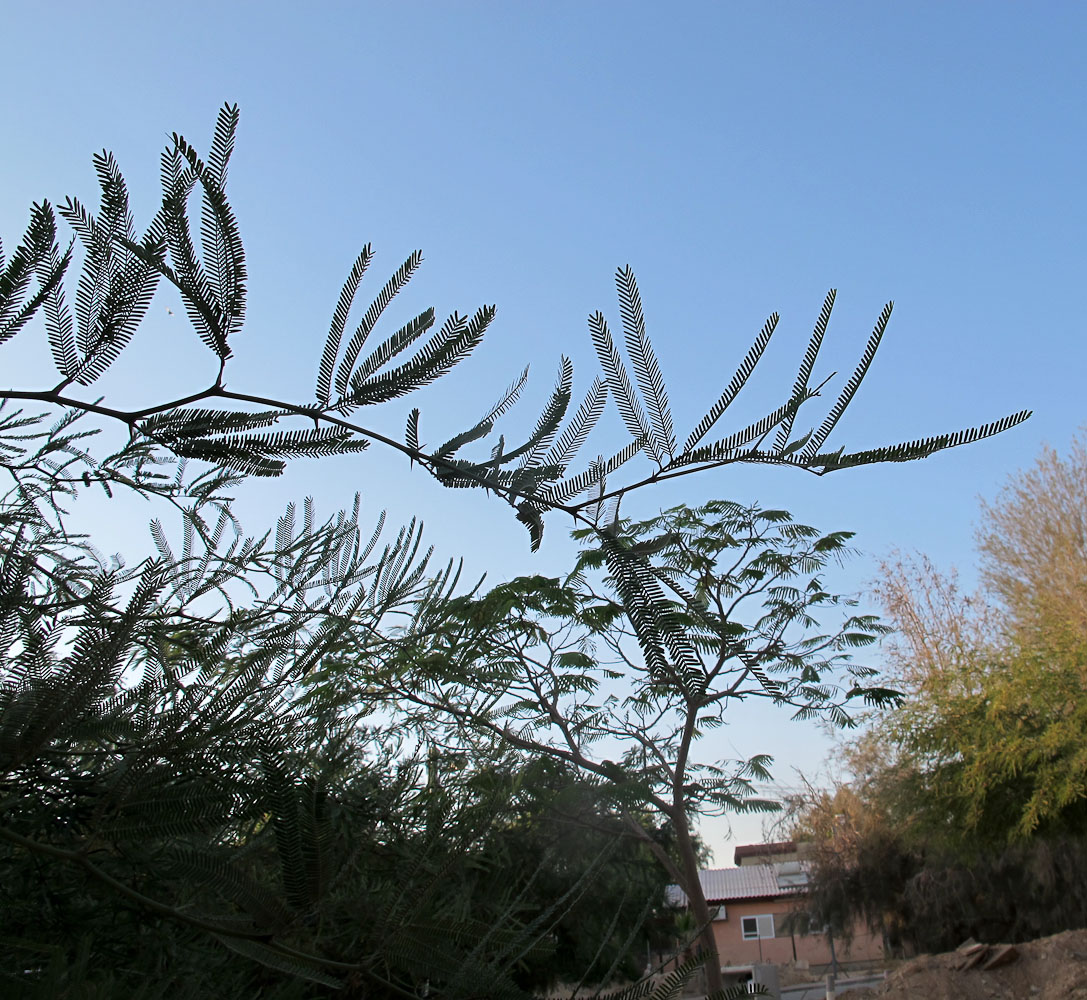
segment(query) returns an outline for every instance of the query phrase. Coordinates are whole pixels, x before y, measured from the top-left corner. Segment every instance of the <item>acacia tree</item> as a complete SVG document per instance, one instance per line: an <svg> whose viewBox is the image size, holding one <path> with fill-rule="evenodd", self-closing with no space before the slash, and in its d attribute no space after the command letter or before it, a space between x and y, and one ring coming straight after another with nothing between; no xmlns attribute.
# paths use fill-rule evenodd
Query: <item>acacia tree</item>
<svg viewBox="0 0 1087 1000"><path fill-rule="evenodd" d="M537 756L551 757L613 787L624 803L627 833L645 841L686 895L697 924L709 988L720 989L720 965L701 882L694 824L699 815L775 808L755 794L756 781L768 779L771 757L761 754L744 761L702 760L699 742L747 699L765 697L801 718L822 717L839 726L853 725L846 705L887 703L895 693L871 683L875 670L852 661L852 650L870 645L887 630L871 616L851 613L854 602L828 593L821 574L846 552L847 531L823 535L780 512L718 502L695 509L680 506L644 522L616 521L606 533L576 532L587 546L566 581L522 577L483 594L446 601L389 667L388 685L396 699L422 707L429 729L444 723L449 743L488 747L495 743ZM676 839L674 853L667 851L639 818L647 810L666 823Z"/></svg>
<svg viewBox="0 0 1087 1000"><path fill-rule="evenodd" d="M892 310L884 308L855 370L821 423L794 437L796 415L824 388L811 380L834 302L828 294L792 387L763 419L710 442L710 433L746 384L778 324L772 315L721 395L679 449L659 365L647 338L638 289L629 268L617 273L628 369L601 313L590 317L590 331L603 369L572 413L573 367L563 358L555 389L529 434L516 446L495 434L499 419L517 402L528 374L516 379L473 425L430 448L421 443L421 411L412 409L401 441L359 420L365 409L413 393L446 374L477 347L494 316L493 306L451 316L437 328L432 308L372 342L389 304L417 271L422 257L413 253L362 309L355 302L374 255L369 246L359 252L333 312L310 400L285 400L228 387L225 374L245 318L247 265L239 228L225 191L239 110L222 109L206 160L176 133L161 156L162 202L145 231L137 232L120 166L106 151L93 158L102 196L97 213L70 197L58 209L75 236L66 246L58 240L57 213L48 201L34 206L26 233L10 259L0 259L0 345L40 319L56 370L34 387L0 389L0 464L11 481L0 508L3 643L8 658L0 681L0 746L5 795L0 835L11 849L67 866L141 908L216 938L270 965L317 977L365 975L394 990L388 970L307 952L305 922L321 883L301 794L311 785L289 778L324 745L342 746L343 717L309 718L314 701L294 700L298 685L348 640L381 635L387 613L405 607L420 617L443 605L457 582L452 566L433 576L414 523L378 550L380 530L362 531L357 508L320 523L309 504L285 514L274 533L247 538L233 516L230 495L246 477L280 475L292 459L358 452L375 443L398 450L447 486L483 488L511 505L538 547L547 513L564 512L590 531L609 567L618 600L653 671L680 679L688 668L669 604L656 601L645 554L623 544L617 504L631 491L693 472L746 462L787 465L820 474L874 462L912 460L1004 430L1028 416L1025 412L967 430L884 448L848 452L827 443L874 357ZM211 378L178 398L122 407L102 398L97 384L135 336L160 281L172 286L211 360ZM232 886L243 920L207 919L138 889L142 875L177 838L212 838L216 850L271 814L288 906L278 909L242 877L195 847L183 863L217 885ZM67 511L87 489L135 491L176 511L184 524L180 543L157 521L151 526L158 556L129 568L103 559L70 532ZM611 395L632 438L610 456L570 469ZM106 455L92 450L96 433L110 423L127 429L127 441ZM616 472L642 454L651 470L616 484ZM465 450L489 437L494 441L479 459ZM79 275L72 295L67 275L78 260ZM188 212L194 193L200 201L198 222Z"/></svg>

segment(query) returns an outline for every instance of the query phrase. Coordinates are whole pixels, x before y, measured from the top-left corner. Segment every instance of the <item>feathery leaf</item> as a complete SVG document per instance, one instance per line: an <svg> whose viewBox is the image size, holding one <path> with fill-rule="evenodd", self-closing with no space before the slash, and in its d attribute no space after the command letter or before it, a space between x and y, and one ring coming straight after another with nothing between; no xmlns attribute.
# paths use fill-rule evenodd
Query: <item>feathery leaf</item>
<svg viewBox="0 0 1087 1000"><path fill-rule="evenodd" d="M342 288L331 322L320 361L316 387L316 395L318 402L325 404L329 402L331 387L342 336L351 307L359 285L372 258L372 249L370 244L366 244L358 256Z"/></svg>
<svg viewBox="0 0 1087 1000"><path fill-rule="evenodd" d="M546 466L555 466L562 470L573 459L604 411L607 397L607 386L601 379L595 378L572 420L544 458L542 464Z"/></svg>
<svg viewBox="0 0 1087 1000"><path fill-rule="evenodd" d="M623 420L633 438L642 441L647 455L655 461L659 461L662 453L657 448L644 413L635 393L624 364L615 346L603 314L596 312L589 317L590 334L608 385Z"/></svg>
<svg viewBox="0 0 1087 1000"><path fill-rule="evenodd" d="M810 438L802 453L803 457L807 458L816 455L848 406L864 378L875 355L893 310L893 301L887 303L882 311L868 340L860 361L832 409L818 430Z"/></svg>
<svg viewBox="0 0 1087 1000"><path fill-rule="evenodd" d="M728 385L717 401L692 432L684 446L684 453L689 452L705 435L739 394L761 358L779 321L779 315L775 311L768 319Z"/></svg>
<svg viewBox="0 0 1087 1000"><path fill-rule="evenodd" d="M360 322L346 348L335 378L335 392L341 397L347 392L355 363L360 351L378 319L395 296L410 280L422 261L421 251L414 251L390 278L371 304L363 318Z"/></svg>
<svg viewBox="0 0 1087 1000"><path fill-rule="evenodd" d="M627 350L641 394L650 417L655 446L660 456L673 457L675 450L675 440L671 412L662 374L646 330L640 295L632 269L628 266L617 271L615 278Z"/></svg>
<svg viewBox="0 0 1087 1000"><path fill-rule="evenodd" d="M836 297L836 289L831 289L826 296L810 340L800 366L792 394L793 398L801 398L807 396L809 380L820 350ZM782 451L788 443L795 415L795 411L782 422L778 430L774 446L775 450Z"/></svg>
<svg viewBox="0 0 1087 1000"><path fill-rule="evenodd" d="M975 442L1005 431L1029 418L1032 411L1024 410L989 423L955 432L865 451L845 454L841 452L812 456L807 464L814 468L820 468L823 473L874 463L911 461L927 457L939 451Z"/></svg>

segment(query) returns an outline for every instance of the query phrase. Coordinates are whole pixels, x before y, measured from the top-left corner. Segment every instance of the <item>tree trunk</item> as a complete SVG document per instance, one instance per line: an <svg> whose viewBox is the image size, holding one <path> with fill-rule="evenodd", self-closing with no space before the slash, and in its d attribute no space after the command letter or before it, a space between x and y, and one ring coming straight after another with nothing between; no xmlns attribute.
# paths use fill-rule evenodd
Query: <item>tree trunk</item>
<svg viewBox="0 0 1087 1000"><path fill-rule="evenodd" d="M682 816L675 824L677 836L677 846L685 879L683 887L696 922L702 928L699 941L705 973L707 994L724 989L720 961L710 917L709 909L699 877L698 861L686 817Z"/></svg>

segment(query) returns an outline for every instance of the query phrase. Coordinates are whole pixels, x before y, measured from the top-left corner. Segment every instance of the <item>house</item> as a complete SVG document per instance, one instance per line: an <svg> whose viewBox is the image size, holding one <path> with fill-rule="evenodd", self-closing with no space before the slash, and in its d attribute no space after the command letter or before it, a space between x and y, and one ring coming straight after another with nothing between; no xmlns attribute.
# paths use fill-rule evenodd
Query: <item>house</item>
<svg viewBox="0 0 1087 1000"><path fill-rule="evenodd" d="M855 927L851 942L832 940L822 927L807 929L795 915L803 910L807 891L809 863L803 845L784 842L737 847L734 858L736 868L701 870L699 876L713 919L712 925L722 965L726 967L749 966L755 963L798 963L813 966L829 966L835 959L840 964L880 960L883 956L882 938L861 924ZM681 906L687 898L678 887L672 887L672 899Z"/></svg>

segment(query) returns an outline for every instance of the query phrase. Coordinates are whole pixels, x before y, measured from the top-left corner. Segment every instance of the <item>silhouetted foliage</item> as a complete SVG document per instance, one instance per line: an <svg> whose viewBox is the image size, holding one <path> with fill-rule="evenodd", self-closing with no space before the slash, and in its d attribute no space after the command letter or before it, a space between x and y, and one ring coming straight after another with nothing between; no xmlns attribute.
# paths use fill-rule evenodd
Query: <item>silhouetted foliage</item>
<svg viewBox="0 0 1087 1000"><path fill-rule="evenodd" d="M477 348L496 313L492 305L439 319L427 308L390 333L377 333L390 304L421 266L413 252L362 307L358 302L374 253L364 246L342 286L318 362L312 401L281 400L228 388L225 374L246 315L248 265L225 183L240 116L229 104L220 111L207 158L174 133L161 157L162 202L144 231L137 229L120 166L105 150L93 158L102 197L96 213L76 199L34 205L23 240L0 264L0 344L41 322L55 369L37 388L0 390L0 652L0 863L4 872L4 988L31 996L319 996L521 996L555 967L558 946L583 932L571 957L586 984L630 970L659 881L644 862L670 859L669 829L688 860L692 811L750 805L759 757L731 772L704 768L669 826L637 816L638 842L610 835L639 796L614 798L619 788L651 788L656 777L633 757L587 770L610 785L527 760L517 741L436 743L433 718L406 713L388 697L407 654L455 633L472 655L443 669L483 665L504 638L547 641L545 625L570 614L577 628L635 639L642 654L626 719L675 705L709 711L755 691L841 722L844 700L886 697L860 674L847 692L822 682L846 648L875 634L867 619L814 640L782 631L831 600L813 575L844 541L736 505L664 515L687 523L624 522L618 504L635 489L740 461L786 465L819 474L873 462L913 460L1002 431L1026 418L1025 412L956 433L851 453L825 445L865 375L891 315L884 308L855 371L818 427L793 438L795 417L823 388L812 377L835 297L828 295L790 391L755 423L704 443L750 377L778 322L771 316L721 396L678 449L667 393L630 268L616 274L627 362L598 312L588 322L602 370L570 417L574 374L568 359L530 434L517 444L495 431L526 385L527 370L467 429L442 429L437 447L421 444L421 411L410 411L403 442L360 422L359 414L441 379ZM547 513L564 512L583 528L588 560L607 567L609 598L532 579L464 596L456 564L436 565L415 520L386 537L383 517L364 529L359 501L322 522L311 499L287 508L272 531L247 536L233 512L233 494L246 478L280 475L293 460L359 453L374 443L397 450L446 486L489 490L509 504L538 547ZM131 344L161 282L172 287L211 364L211 380L174 399L153 398L131 409L110 404L98 385ZM806 578L766 592L763 617L737 631L729 614L683 584L703 546L722 543L700 519L713 514L786 532L772 537L754 532L741 588L758 594L760 580ZM90 491L137 495L157 505L150 532L156 554L133 565L103 557L71 527L70 510ZM632 438L578 470L572 465L611 397ZM615 997L672 996L694 971L690 964ZM555 834L572 815L603 830L572 842ZM651 472L615 485L615 473L641 453ZM585 653L556 662L573 681L593 664ZM455 781L442 767L447 753L468 755ZM112 451L100 435L108 425L127 433ZM534 776L527 801L512 773ZM660 734L635 727L647 752ZM68 245L58 235L57 213L74 234ZM490 437L482 458L465 450Z"/></svg>

